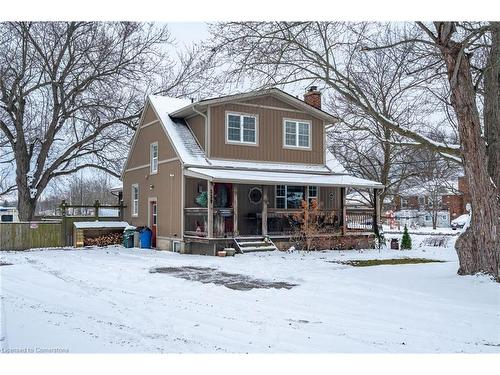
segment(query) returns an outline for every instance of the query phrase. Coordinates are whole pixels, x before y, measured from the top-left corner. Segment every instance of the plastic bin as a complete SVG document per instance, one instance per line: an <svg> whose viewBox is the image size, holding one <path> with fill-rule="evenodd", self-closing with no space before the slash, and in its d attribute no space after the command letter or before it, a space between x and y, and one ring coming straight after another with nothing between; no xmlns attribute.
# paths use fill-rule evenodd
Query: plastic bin
<svg viewBox="0 0 500 375"><path fill-rule="evenodd" d="M140 231L141 230L137 229L134 231L133 240L133 245L135 248L139 248L140 244Z"/></svg>
<svg viewBox="0 0 500 375"><path fill-rule="evenodd" d="M390 248L394 250L399 250L399 240L395 238L393 238L392 240L391 238L390 244Z"/></svg>
<svg viewBox="0 0 500 375"><path fill-rule="evenodd" d="M135 228L126 228L123 233L123 246L126 248L130 248L134 247L134 236Z"/></svg>
<svg viewBox="0 0 500 375"><path fill-rule="evenodd" d="M140 248L150 249L151 248L152 236L152 232L150 228L146 227L140 230Z"/></svg>

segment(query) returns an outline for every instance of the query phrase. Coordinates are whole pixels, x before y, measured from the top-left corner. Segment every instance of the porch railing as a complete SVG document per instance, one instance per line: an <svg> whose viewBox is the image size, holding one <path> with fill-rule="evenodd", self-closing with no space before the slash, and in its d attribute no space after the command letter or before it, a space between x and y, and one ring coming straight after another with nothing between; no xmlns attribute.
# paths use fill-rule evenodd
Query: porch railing
<svg viewBox="0 0 500 375"><path fill-rule="evenodd" d="M184 233L189 236L203 237L207 237L208 233L208 209L206 208L193 207L193 208L184 208L185 218L185 228ZM233 217L234 213L232 208L214 208L212 224L213 226L213 236L216 238L222 238L230 236L233 234Z"/></svg>
<svg viewBox="0 0 500 375"><path fill-rule="evenodd" d="M270 208L268 211L267 226L269 235L288 235L294 232L300 224L296 217L301 215L301 210L287 210ZM208 236L208 208L185 208L185 235L189 236L204 237ZM351 209L347 208L345 219L346 231L369 231L373 230L373 209ZM233 236L233 227L234 213L232 208L214 208L212 224L214 238L223 238ZM342 219L342 211L338 210L320 210L320 214L325 214L321 219L321 229L325 234L340 232L343 224ZM262 224L262 215L257 212L255 223L258 233Z"/></svg>
<svg viewBox="0 0 500 375"><path fill-rule="evenodd" d="M207 228L208 208L184 208L184 231L185 235L192 236L203 237L207 237Z"/></svg>
<svg viewBox="0 0 500 375"><path fill-rule="evenodd" d="M346 230L373 230L373 209L352 209L346 208Z"/></svg>

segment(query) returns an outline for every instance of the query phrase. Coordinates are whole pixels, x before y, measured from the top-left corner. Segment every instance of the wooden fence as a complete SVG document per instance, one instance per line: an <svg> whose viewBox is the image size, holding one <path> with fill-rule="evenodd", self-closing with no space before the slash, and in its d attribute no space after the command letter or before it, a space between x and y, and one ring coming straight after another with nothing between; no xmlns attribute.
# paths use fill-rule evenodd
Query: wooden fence
<svg viewBox="0 0 500 375"><path fill-rule="evenodd" d="M63 246L63 239L61 229L61 221L57 222L23 222L1 223L0 226L0 250L24 250L33 248L59 247Z"/></svg>
<svg viewBox="0 0 500 375"><path fill-rule="evenodd" d="M73 223L81 221L114 221L122 219L124 206L121 200L118 205L102 205L99 201L95 201L93 205L72 205L68 204L63 200L60 206L61 212L61 216L52 216L36 217L37 221L25 222L20 222L0 223L0 250L24 250L32 248L60 247L65 246L73 246ZM68 208L91 208L95 211L93 216L67 216L67 212ZM119 217L112 217L99 215L99 210L103 208L117 208L119 211Z"/></svg>

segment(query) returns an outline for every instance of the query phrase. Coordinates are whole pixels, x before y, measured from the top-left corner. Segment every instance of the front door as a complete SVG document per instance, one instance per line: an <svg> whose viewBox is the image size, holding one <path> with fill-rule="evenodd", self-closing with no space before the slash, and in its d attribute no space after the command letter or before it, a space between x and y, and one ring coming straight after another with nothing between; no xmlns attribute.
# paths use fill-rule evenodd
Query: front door
<svg viewBox="0 0 500 375"><path fill-rule="evenodd" d="M152 247L156 247L157 227L157 202L155 201L151 201L150 204L150 216L151 214L150 220L152 232Z"/></svg>

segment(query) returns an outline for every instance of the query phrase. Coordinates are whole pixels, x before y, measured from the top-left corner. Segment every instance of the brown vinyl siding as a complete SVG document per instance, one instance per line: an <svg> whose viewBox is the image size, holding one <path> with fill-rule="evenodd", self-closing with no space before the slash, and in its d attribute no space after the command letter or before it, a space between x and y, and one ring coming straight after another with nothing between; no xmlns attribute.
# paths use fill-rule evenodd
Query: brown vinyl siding
<svg viewBox="0 0 500 375"><path fill-rule="evenodd" d="M139 128L139 133L137 137L135 145L131 151L130 158L126 168L127 169L145 165L150 163L150 144L158 141L158 153L159 163L163 160L174 158L177 156L166 135L165 134L161 124L158 122L143 128Z"/></svg>
<svg viewBox="0 0 500 375"><path fill-rule="evenodd" d="M321 186L323 187L319 187L319 200L320 208L325 209L332 210L340 210L341 204L340 187L325 187ZM330 199L330 193L333 193L333 199Z"/></svg>
<svg viewBox="0 0 500 375"><path fill-rule="evenodd" d="M159 165L158 174L153 175L149 175L149 170L142 169L126 172L124 176L123 183L124 188L123 193L124 204L127 206L124 210L124 219L133 226L145 226L149 225L149 207L148 198L157 197L157 218L158 222L157 232L157 236L162 237L182 237L181 229L182 203L181 189L182 185L181 181L182 177L181 163L177 160L167 163L163 163ZM131 216L132 203L131 200L132 184L138 184L139 188L139 197L138 216ZM170 178L170 174L175 175Z"/></svg>
<svg viewBox="0 0 500 375"><path fill-rule="evenodd" d="M124 210L124 219L133 226L149 226L149 205L148 198L157 198L157 237L182 237L181 229L182 217L182 168L180 160L173 160L166 162L161 162L178 157L177 156L159 121L153 124L143 128L144 124L150 123L156 119L154 112L149 106L139 129L139 133L131 151L130 157L123 178L123 199L126 206ZM150 145L154 142L158 142L158 156L159 162L157 174L150 174ZM132 205L131 196L133 184L138 184L139 188L138 216L131 216ZM146 166L146 167L133 170L126 170L136 167Z"/></svg>
<svg viewBox="0 0 500 375"><path fill-rule="evenodd" d="M280 162L315 164L320 164L324 163L323 121L305 113L294 112L234 104L223 104L210 107L210 136L211 142L210 157L214 158ZM257 145L226 144L226 112L237 112L253 114L258 116L258 134ZM283 148L283 122L284 118L306 120L311 121L311 150Z"/></svg>
<svg viewBox="0 0 500 375"><path fill-rule="evenodd" d="M145 111L143 119L142 124L147 124L158 119L152 107L148 104L146 108L145 107Z"/></svg>
<svg viewBox="0 0 500 375"><path fill-rule="evenodd" d="M205 150L205 119L204 117L200 115L196 115L185 120L188 124L196 138L202 149Z"/></svg>
<svg viewBox="0 0 500 375"><path fill-rule="evenodd" d="M288 109L292 110L297 111L297 108L291 105L271 96L265 96L263 97L259 97L252 99L242 101L242 103L247 103L255 105L259 105L272 107Z"/></svg>

